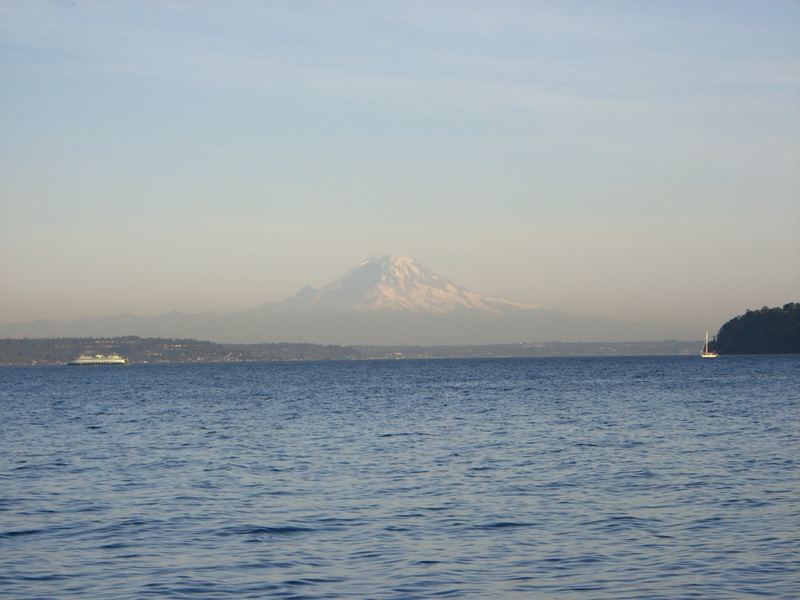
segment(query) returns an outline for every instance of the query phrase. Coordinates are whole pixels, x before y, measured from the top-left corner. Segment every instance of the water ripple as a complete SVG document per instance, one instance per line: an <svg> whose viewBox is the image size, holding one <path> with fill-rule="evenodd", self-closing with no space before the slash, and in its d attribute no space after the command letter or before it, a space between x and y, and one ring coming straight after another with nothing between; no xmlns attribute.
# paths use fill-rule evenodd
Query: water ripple
<svg viewBox="0 0 800 600"><path fill-rule="evenodd" d="M0 598L549 598L645 599L761 597L794 598L800 586L800 482L796 453L800 440L800 357L726 357L711 364L691 358L420 361L164 366L133 366L123 369L0 369L4 392L0 397Z"/></svg>

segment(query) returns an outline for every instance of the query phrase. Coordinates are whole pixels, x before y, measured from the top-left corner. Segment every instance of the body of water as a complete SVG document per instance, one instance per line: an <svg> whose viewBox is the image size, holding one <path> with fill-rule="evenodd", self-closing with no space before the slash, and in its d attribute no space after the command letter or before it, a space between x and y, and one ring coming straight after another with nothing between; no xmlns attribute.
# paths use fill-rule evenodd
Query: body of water
<svg viewBox="0 0 800 600"><path fill-rule="evenodd" d="M19 598L609 598L796 598L800 593L800 485L799 480L800 356L701 358L694 357L400 361L102 367L0 368L0 596Z"/></svg>

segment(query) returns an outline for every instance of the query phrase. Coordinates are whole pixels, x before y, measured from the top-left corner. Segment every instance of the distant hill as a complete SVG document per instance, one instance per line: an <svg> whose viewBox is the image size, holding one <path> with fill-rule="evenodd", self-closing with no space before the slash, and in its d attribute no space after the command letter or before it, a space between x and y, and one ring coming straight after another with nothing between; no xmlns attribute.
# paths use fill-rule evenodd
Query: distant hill
<svg viewBox="0 0 800 600"><path fill-rule="evenodd" d="M772 308L764 307L758 310L749 310L744 314L731 319L723 325L711 347L721 354L761 354L800 353L800 303L789 303L781 307Z"/></svg>
<svg viewBox="0 0 800 600"><path fill-rule="evenodd" d="M334 360L360 358L360 354L352 348L308 344L276 343L227 345L193 339L142 338L134 336L94 338L6 339L0 339L0 365L46 365L63 364L83 353L92 354L105 354L118 353L134 364L152 363L246 362L263 361L310 360Z"/></svg>
<svg viewBox="0 0 800 600"><path fill-rule="evenodd" d="M83 353L94 354L120 354L134 364L248 362L278 361L460 358L490 358L513 357L524 358L570 356L647 356L696 354L697 342L664 341L658 342L578 343L562 343L558 342L471 346L347 346L294 343L221 344L191 339L142 338L134 336L86 338L0 339L0 365L62 365Z"/></svg>
<svg viewBox="0 0 800 600"><path fill-rule="evenodd" d="M290 298L241 312L186 314L172 312L149 319L127 314L69 321L41 321L0 325L0 337L30 338L139 336L144 337L204 339L222 343L294 342L343 345L470 345L560 342L614 342L699 339L699 332L688 326L672 323L640 322L552 310L479 294L423 267L410 257L379 256L364 261L336 280L318 289L307 286Z"/></svg>

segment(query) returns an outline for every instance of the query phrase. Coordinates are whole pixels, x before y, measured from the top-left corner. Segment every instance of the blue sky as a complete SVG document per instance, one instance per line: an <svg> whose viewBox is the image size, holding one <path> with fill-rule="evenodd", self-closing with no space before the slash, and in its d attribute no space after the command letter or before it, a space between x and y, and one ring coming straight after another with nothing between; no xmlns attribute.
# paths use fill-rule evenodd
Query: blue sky
<svg viewBox="0 0 800 600"><path fill-rule="evenodd" d="M140 313L244 308L288 295L306 283L320 286L368 256L385 253L407 254L477 291L567 310L642 319L676 320L711 329L743 309L800 298L800 9L796 2L84 2L1 2L0 16L0 321L87 316L125 311Z"/></svg>

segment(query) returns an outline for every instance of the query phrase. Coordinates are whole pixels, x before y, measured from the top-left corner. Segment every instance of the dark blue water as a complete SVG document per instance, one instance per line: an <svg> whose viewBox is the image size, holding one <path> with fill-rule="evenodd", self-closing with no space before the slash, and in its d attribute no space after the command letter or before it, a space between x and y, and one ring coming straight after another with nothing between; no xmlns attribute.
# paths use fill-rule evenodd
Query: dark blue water
<svg viewBox="0 0 800 600"><path fill-rule="evenodd" d="M473 360L0 369L0 596L26 598L265 598L701 598L798 597L800 593L800 427L800 356L770 357Z"/></svg>

